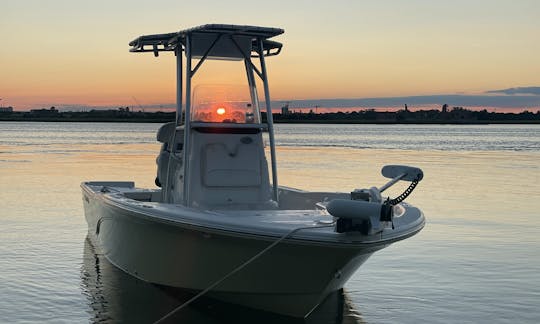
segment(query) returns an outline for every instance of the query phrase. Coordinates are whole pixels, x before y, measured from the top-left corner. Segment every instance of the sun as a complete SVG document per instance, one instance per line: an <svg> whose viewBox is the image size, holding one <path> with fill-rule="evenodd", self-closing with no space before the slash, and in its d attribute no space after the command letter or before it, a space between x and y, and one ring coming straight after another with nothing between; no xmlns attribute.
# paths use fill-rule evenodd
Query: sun
<svg viewBox="0 0 540 324"><path fill-rule="evenodd" d="M221 107L219 107L218 109L217 107L216 113L219 115L224 115L226 111L225 108Z"/></svg>

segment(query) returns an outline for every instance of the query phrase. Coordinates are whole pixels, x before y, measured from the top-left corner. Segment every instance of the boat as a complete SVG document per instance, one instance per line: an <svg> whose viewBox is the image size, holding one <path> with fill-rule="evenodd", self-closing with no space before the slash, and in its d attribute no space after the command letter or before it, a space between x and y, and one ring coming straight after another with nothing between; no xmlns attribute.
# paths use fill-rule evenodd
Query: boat
<svg viewBox="0 0 540 324"><path fill-rule="evenodd" d="M422 170L413 166L389 165L382 167L382 175L390 179L384 186L348 190L341 192L311 192L278 184L276 150L266 59L280 54L283 44L271 39L285 32L278 28L236 25L208 24L170 33L141 36L129 43L131 53L152 52L155 57L170 51L176 57L177 107L175 120L161 126L157 133L157 139L162 145L157 160L156 188L138 188L132 181L86 181L81 184L85 217L88 224L88 237L111 263L128 274L147 282L163 286L185 289L206 296L257 309L300 318L307 316L331 293L341 290L352 275L373 253L393 243L415 235L424 227L425 219L420 209L403 201L423 178ZM237 64L246 82L242 86L204 85L192 87L192 82L202 65L212 59L221 64ZM400 181L410 182L407 189L395 199L383 197L382 192ZM261 85L263 89L260 100L258 89Z"/></svg>

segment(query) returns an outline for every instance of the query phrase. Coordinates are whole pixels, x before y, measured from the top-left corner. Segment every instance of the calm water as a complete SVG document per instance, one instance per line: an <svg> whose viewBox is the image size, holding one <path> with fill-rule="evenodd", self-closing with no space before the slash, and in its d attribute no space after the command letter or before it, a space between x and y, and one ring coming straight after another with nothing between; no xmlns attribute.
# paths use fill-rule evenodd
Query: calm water
<svg viewBox="0 0 540 324"><path fill-rule="evenodd" d="M381 125L277 125L277 135L280 184L314 190L350 190L384 183L379 169L385 164L410 164L422 167L426 177L408 200L424 209L428 222L421 233L375 254L349 281L343 295L335 294L306 321L312 323L540 323L540 140L540 126L507 125L503 126ZM156 124L24 123L0 123L0 323L46 322L53 323L106 322L144 323L153 322L190 297L179 291L168 291L135 279L116 269L86 242L86 224L84 220L79 183L85 180L135 180L139 186L153 187L155 172L155 156L159 148L155 141ZM302 321L262 313L204 299L177 315L175 321L185 323L302 323Z"/></svg>

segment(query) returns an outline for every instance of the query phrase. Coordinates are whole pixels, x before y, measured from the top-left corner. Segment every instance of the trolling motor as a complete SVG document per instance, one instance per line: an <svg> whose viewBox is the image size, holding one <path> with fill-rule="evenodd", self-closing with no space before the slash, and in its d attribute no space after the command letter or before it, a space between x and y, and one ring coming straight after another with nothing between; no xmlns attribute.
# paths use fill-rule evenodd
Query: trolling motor
<svg viewBox="0 0 540 324"><path fill-rule="evenodd" d="M420 168L398 165L387 165L382 168L381 172L383 176L392 179L380 188L372 187L369 189L357 189L351 192L351 200L341 199L335 199L329 202L326 208L329 213L337 218L335 227L335 231L339 233L358 231L365 235L382 229L382 222L391 222L393 228L393 207L406 199L412 192L423 177L423 172ZM402 194L395 198L382 201L381 193L392 186L399 181L408 181L412 183L409 186Z"/></svg>

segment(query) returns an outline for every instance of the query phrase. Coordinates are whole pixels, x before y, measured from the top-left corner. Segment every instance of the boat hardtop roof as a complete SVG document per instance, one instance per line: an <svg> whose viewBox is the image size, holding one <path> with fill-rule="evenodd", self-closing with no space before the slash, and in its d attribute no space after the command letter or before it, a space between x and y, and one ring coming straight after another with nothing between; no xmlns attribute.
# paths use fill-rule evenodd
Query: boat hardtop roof
<svg viewBox="0 0 540 324"><path fill-rule="evenodd" d="M261 39L263 43L262 51L265 56L278 55L283 45L279 42L267 40L270 38L284 33L284 30L279 28L244 25L216 24L206 24L171 33L157 34L140 36L129 43L132 47L129 52L153 52L157 57L157 53L161 51L174 51L179 45L185 48L186 36L194 34L219 37L222 35L230 35L247 38L250 38L252 43L251 51L257 53L256 56L261 52L258 40Z"/></svg>

